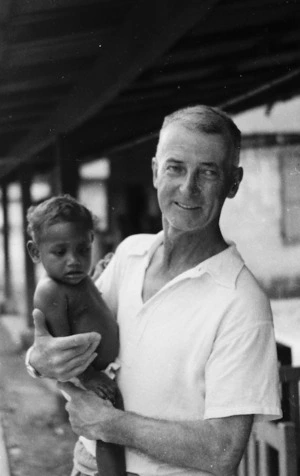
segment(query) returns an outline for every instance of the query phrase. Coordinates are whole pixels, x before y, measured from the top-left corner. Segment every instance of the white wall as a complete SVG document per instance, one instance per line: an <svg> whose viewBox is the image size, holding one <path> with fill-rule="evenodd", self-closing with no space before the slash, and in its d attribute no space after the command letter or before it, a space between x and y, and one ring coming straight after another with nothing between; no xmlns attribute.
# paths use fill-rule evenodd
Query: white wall
<svg viewBox="0 0 300 476"><path fill-rule="evenodd" d="M244 178L235 199L226 200L221 219L221 227L226 238L235 241L248 266L259 279L264 282L267 287L271 286L274 280L285 280L293 282L295 278L300 278L300 244L286 245L283 241L281 235L281 216L282 212L281 193L281 180L279 164L278 148L243 150L241 156L241 164L244 169Z"/></svg>

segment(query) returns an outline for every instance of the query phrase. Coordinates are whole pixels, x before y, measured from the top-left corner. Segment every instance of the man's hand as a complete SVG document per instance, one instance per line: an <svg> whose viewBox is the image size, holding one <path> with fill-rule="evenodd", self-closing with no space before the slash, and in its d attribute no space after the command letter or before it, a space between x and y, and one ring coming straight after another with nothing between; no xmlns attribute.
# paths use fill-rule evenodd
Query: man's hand
<svg viewBox="0 0 300 476"><path fill-rule="evenodd" d="M68 411L70 421L73 431L77 434L92 440L100 439L103 441L110 441L110 436L114 427L113 423L120 411L115 409L109 400L104 400L99 397L92 391L88 391L77 387L68 381L64 383L58 383L58 388L64 392L67 393L70 399L66 405L66 410Z"/></svg>
<svg viewBox="0 0 300 476"><path fill-rule="evenodd" d="M101 337L98 333L94 332L54 338L48 331L46 326L44 314L36 308L33 312L33 318L35 326L35 333L33 349L31 354L30 361L31 364L43 377L54 378L61 381L66 381L81 374L87 368L97 355L95 350L99 344Z"/></svg>
<svg viewBox="0 0 300 476"><path fill-rule="evenodd" d="M234 476L241 457L246 446L253 422L253 415L238 415L227 417L203 420L175 421L158 419L147 417L128 411L124 411L114 408L108 400L103 400L93 393L76 387L70 383L58 383L58 388L69 395L70 399L66 406L74 432L87 438L121 445L133 448L139 452L166 463L184 468L192 469L216 476Z"/></svg>
<svg viewBox="0 0 300 476"><path fill-rule="evenodd" d="M110 252L97 262L91 274L91 279L95 282L101 275L107 266L114 255L114 253Z"/></svg>

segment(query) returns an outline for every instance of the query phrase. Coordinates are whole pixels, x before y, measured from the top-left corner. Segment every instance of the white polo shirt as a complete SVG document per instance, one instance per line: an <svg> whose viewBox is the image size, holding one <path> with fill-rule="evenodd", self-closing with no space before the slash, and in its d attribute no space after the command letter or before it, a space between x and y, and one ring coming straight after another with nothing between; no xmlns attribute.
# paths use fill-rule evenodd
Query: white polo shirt
<svg viewBox="0 0 300 476"><path fill-rule="evenodd" d="M137 235L127 238L119 247L111 263L97 282L105 300L117 317L120 328L120 368L118 382L124 401L125 409L149 417L174 420L191 420L223 417L242 414L256 414L256 419L281 417L276 349L269 301L239 255L234 245L176 277L144 304L142 298L142 290L145 271L153 253L163 240L163 232L156 235ZM173 467L139 453L132 449L126 449L127 470L141 475L203 475L207 473Z"/></svg>

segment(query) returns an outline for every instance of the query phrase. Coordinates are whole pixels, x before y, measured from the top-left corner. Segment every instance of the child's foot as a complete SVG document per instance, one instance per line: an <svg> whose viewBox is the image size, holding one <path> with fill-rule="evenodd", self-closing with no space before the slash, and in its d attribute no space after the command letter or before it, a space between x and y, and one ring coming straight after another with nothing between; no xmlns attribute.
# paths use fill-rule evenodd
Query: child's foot
<svg viewBox="0 0 300 476"><path fill-rule="evenodd" d="M103 371L93 372L93 375L84 375L81 381L86 389L94 391L97 395L103 399L109 400L115 405L116 396L117 392L117 386L114 380L110 379Z"/></svg>

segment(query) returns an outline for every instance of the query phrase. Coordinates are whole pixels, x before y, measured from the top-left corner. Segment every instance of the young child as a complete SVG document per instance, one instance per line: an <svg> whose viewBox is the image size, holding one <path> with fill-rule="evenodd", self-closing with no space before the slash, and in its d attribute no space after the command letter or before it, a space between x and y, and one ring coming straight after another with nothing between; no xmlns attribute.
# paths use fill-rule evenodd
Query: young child
<svg viewBox="0 0 300 476"><path fill-rule="evenodd" d="M100 333L102 338L97 350L98 355L86 371L78 377L81 384L87 389L92 390L102 398L106 398L112 401L118 408L122 407L122 400L114 380L110 379L103 371L117 356L119 347L118 326L89 275L91 264L91 256L94 227L93 217L90 211L69 195L64 195L51 198L36 206L31 206L27 211L28 230L31 239L27 244L28 251L34 263L41 262L46 272L45 276L39 281L34 294L34 307L39 309L44 313L49 331L54 337L93 331ZM96 454L99 476L120 476L125 474L125 467L123 449L117 445L113 445L98 441Z"/></svg>

